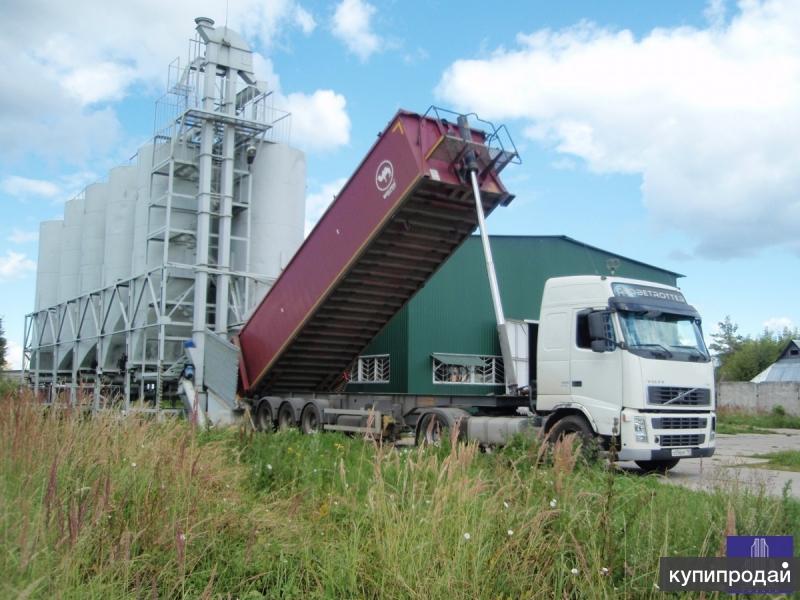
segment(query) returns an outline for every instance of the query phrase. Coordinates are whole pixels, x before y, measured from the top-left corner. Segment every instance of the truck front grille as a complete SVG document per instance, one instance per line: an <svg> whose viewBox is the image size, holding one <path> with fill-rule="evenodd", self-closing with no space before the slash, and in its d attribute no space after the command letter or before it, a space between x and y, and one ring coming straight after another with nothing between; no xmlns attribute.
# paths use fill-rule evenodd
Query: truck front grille
<svg viewBox="0 0 800 600"><path fill-rule="evenodd" d="M661 417L652 419L652 428L658 430L683 429L705 429L707 424L707 418L695 417Z"/></svg>
<svg viewBox="0 0 800 600"><path fill-rule="evenodd" d="M705 439L705 434L677 434L675 435L664 435L660 436L660 443L661 447L673 447L696 446L701 445Z"/></svg>
<svg viewBox="0 0 800 600"><path fill-rule="evenodd" d="M648 388L648 404L679 406L706 406L710 405L711 394L708 388L665 387L660 386L652 386Z"/></svg>

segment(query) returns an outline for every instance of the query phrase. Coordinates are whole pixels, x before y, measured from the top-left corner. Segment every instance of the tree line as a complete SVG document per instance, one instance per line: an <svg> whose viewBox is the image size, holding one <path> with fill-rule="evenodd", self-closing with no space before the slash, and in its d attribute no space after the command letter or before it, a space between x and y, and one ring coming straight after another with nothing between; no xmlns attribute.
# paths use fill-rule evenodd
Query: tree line
<svg viewBox="0 0 800 600"><path fill-rule="evenodd" d="M710 350L716 355L719 361L716 378L720 381L749 381L777 360L781 353L792 339L800 339L800 330L785 328L779 332L765 328L759 336L743 336L738 332L739 326L731 320L730 316L726 316L724 320L718 323L718 331L710 335L713 341L709 346Z"/></svg>

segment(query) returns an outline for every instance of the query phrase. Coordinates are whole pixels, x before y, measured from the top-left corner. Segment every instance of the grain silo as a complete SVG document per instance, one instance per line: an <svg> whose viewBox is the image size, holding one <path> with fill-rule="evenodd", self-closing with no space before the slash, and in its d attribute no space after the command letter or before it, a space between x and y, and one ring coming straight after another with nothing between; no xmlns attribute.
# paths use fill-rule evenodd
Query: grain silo
<svg viewBox="0 0 800 600"><path fill-rule="evenodd" d="M132 273L132 254L133 248L134 222L137 194L136 180L137 170L134 166L119 166L110 171L108 183L108 196L105 214L103 275L102 282L104 287L112 286L115 282L129 278Z"/></svg>
<svg viewBox="0 0 800 600"><path fill-rule="evenodd" d="M58 289L58 302L62 303L79 295L79 279L81 259L81 250L82 228L84 208L84 198L82 194L70 200L65 204L63 226L60 248L59 284Z"/></svg>
<svg viewBox="0 0 800 600"><path fill-rule="evenodd" d="M61 248L63 224L61 219L41 222L39 232L39 249L37 265L37 273L35 307L36 311L58 304L59 277L61 260Z"/></svg>
<svg viewBox="0 0 800 600"><path fill-rule="evenodd" d="M197 347L195 384L203 384L203 348L209 334L226 338L235 333L302 242L305 205L305 155L288 146L289 115L271 105L272 96L265 84L254 77L252 51L243 36L206 18L198 18L186 66L175 61L169 67L167 92L157 104L154 137L141 146L130 164L112 168L106 182L95 183L65 205L64 221L42 223L35 312L27 316L26 365L33 385L52 399L64 391L73 403L90 402L96 409L116 403L130 410L159 411L175 398L177 382L185 363L185 345Z"/></svg>

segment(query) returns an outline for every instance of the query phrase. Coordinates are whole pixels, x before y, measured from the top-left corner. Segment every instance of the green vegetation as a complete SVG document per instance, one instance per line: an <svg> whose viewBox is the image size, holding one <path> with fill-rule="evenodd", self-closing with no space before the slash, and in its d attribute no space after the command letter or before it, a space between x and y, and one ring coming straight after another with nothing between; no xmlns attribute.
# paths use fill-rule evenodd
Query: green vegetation
<svg viewBox="0 0 800 600"><path fill-rule="evenodd" d="M800 337L800 331L785 329L781 333L765 329L759 337L743 336L738 333L738 325L731 321L730 316L726 316L724 321L718 322L718 331L710 336L714 341L708 346L717 356L721 362L717 372L718 381L749 381L777 360L779 356L791 339Z"/></svg>
<svg viewBox="0 0 800 600"><path fill-rule="evenodd" d="M788 415L783 407L777 405L770 413L756 413L744 411L727 409L719 409L717 413L717 432L723 434L756 433L776 433L768 428L800 429L800 417Z"/></svg>
<svg viewBox="0 0 800 600"><path fill-rule="evenodd" d="M532 440L519 439L502 450L483 455L474 445L402 450L339 435L262 434L232 430L198 434L183 422L155 423L113 414L91 420L62 410L47 410L22 399L0 401L0 597L61 598L183 597L294 598L661 598L655 586L660 555L717 555L724 547L725 533L800 535L800 503L730 488L707 494L659 483L659 477L620 473L603 465L587 465L569 441L547 452Z"/></svg>
<svg viewBox="0 0 800 600"><path fill-rule="evenodd" d="M9 378L4 375L3 371L8 367L7 360L7 342L3 326L3 320L0 316L0 398L3 398L12 393L16 386Z"/></svg>
<svg viewBox="0 0 800 600"><path fill-rule="evenodd" d="M7 341L5 337L5 332L3 326L3 320L0 316L0 372L7 368Z"/></svg>
<svg viewBox="0 0 800 600"><path fill-rule="evenodd" d="M800 451L789 450L770 453L753 455L753 458L758 458L767 459L767 463L761 463L752 466L765 467L781 470L795 471L800 472Z"/></svg>
<svg viewBox="0 0 800 600"><path fill-rule="evenodd" d="M0 373L0 398L6 397L13 393L18 386L11 378L7 377Z"/></svg>

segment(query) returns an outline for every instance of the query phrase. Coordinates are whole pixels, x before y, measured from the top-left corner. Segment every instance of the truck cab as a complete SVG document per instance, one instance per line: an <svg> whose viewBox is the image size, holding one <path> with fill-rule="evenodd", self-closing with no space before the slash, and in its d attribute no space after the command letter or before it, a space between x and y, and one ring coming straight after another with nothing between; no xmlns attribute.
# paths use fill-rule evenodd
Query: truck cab
<svg viewBox="0 0 800 600"><path fill-rule="evenodd" d="M605 447L614 446L620 461L633 460L646 470L665 470L673 467L682 458L709 457L714 451L716 421L713 366L703 340L700 315L686 300L679 289L665 285L617 277L595 276L573 276L548 279L544 289L536 345L536 394L533 407L538 414L546 416L545 429L549 434L577 433L598 436Z"/></svg>

